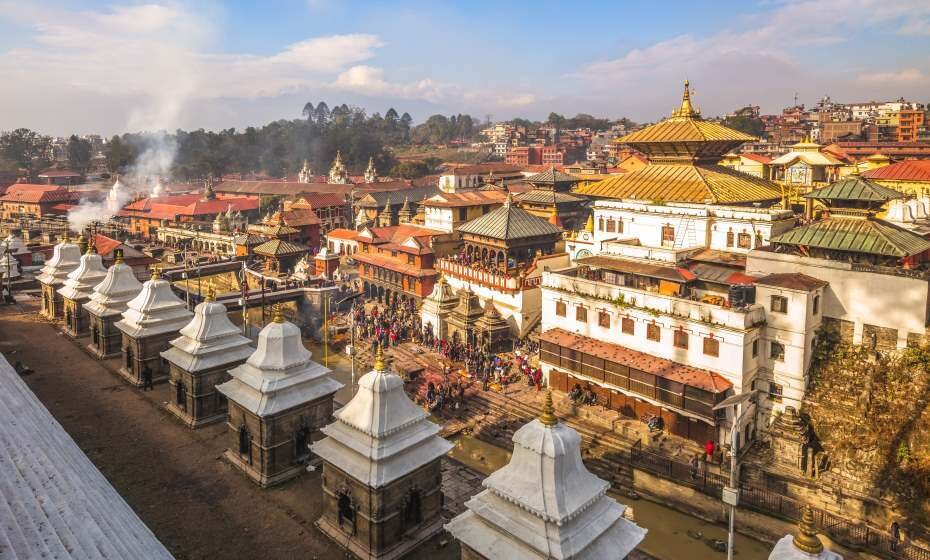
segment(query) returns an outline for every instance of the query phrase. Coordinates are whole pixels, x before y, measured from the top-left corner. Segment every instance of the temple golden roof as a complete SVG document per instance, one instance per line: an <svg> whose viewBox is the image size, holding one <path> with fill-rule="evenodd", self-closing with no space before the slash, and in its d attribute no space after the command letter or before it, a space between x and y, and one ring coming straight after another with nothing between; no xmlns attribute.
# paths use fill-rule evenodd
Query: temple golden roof
<svg viewBox="0 0 930 560"><path fill-rule="evenodd" d="M628 144L648 156L649 163L641 169L607 177L599 181L583 184L576 188L575 193L589 197L674 202L725 204L740 204L773 201L781 199L781 190L775 182L736 171L717 164L723 156L745 142L755 140L752 136L716 123L703 120L691 101L690 84L686 81L681 104L667 119L621 138L619 142Z"/></svg>
<svg viewBox="0 0 930 560"><path fill-rule="evenodd" d="M780 188L770 181L736 171L726 167L715 165L651 164L640 170L628 173L610 176L604 179L578 188L575 192L590 197L674 202L732 204L778 200L781 196Z"/></svg>

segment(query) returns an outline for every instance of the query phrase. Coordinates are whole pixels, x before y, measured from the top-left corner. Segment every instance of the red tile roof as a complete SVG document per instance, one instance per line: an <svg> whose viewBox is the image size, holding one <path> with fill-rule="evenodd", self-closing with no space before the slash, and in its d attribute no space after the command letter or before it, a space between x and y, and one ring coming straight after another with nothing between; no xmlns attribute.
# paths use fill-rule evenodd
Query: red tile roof
<svg viewBox="0 0 930 560"><path fill-rule="evenodd" d="M134 217L141 217L155 219L174 219L178 215L195 217L213 215L227 211L230 207L235 211L250 211L259 209L259 199L254 197L227 197L208 200L202 200L201 194L189 194L185 195L176 195L154 198L146 198L138 200L128 205L119 212L119 216Z"/></svg>
<svg viewBox="0 0 930 560"><path fill-rule="evenodd" d="M556 327L541 334L541 340L588 354L646 372L654 375L713 393L720 393L732 388L733 384L718 374L711 371L682 364L666 359L660 358L619 345L609 343L575 334Z"/></svg>
<svg viewBox="0 0 930 560"><path fill-rule="evenodd" d="M828 282L800 273L778 273L776 274L771 274L762 278L755 279L755 284L778 287L783 288L802 291L813 291L819 288L827 286Z"/></svg>
<svg viewBox="0 0 930 560"><path fill-rule="evenodd" d="M457 193L439 193L428 198L421 203L425 206L434 207L458 207L473 206L495 204L503 204L507 197L507 193L499 190L490 190L482 191L469 191Z"/></svg>
<svg viewBox="0 0 930 560"><path fill-rule="evenodd" d="M888 180L917 181L930 182L930 160L906 160L900 162L870 170L862 174L863 177L874 180Z"/></svg>
<svg viewBox="0 0 930 560"><path fill-rule="evenodd" d="M4 196L0 197L0 201L15 203L43 203L60 201L62 202L75 200L76 194L70 191L65 187L54 185L44 185L17 183L8 188Z"/></svg>
<svg viewBox="0 0 930 560"><path fill-rule="evenodd" d="M420 268L415 265L408 264L405 260L382 254L375 254L356 252L352 256L356 261L384 268L404 274L417 277L430 277L438 275L437 271L431 268Z"/></svg>
<svg viewBox="0 0 930 560"><path fill-rule="evenodd" d="M341 228L337 228L330 231L326 234L328 238L340 239L345 240L349 240L353 241L357 240L358 232L354 230L345 229Z"/></svg>
<svg viewBox="0 0 930 560"><path fill-rule="evenodd" d="M294 208L300 207L300 201L304 200L311 209L316 209L335 206L346 206L346 200L343 194L331 192L313 192L301 194L294 204Z"/></svg>
<svg viewBox="0 0 930 560"><path fill-rule="evenodd" d="M772 158L761 154L749 153L741 153L740 155L750 160L758 162L758 163L767 164L772 161Z"/></svg>

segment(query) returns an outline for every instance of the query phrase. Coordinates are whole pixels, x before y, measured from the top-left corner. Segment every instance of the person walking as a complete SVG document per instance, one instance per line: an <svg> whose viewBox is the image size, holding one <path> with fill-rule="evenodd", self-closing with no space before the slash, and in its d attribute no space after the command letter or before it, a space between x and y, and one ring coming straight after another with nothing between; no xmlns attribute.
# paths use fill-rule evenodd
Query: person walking
<svg viewBox="0 0 930 560"><path fill-rule="evenodd" d="M715 445L712 440L708 440L705 445L706 462L711 463L715 449Z"/></svg>
<svg viewBox="0 0 930 560"><path fill-rule="evenodd" d="M895 519L892 523L889 530L891 539L891 552L897 552L899 542L901 541L900 527L899 523Z"/></svg>

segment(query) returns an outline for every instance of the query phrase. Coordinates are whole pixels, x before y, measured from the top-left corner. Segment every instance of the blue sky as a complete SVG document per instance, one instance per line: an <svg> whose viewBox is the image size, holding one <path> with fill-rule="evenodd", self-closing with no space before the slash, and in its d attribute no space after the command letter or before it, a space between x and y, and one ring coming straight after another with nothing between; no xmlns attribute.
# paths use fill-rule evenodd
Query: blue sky
<svg viewBox="0 0 930 560"><path fill-rule="evenodd" d="M543 118L552 110L571 115L581 112L646 121L662 117L677 103L683 79L690 79L704 113L715 115L752 102L772 113L791 103L795 92L809 105L826 93L841 101L906 97L930 103L930 3L926 0L776 0L732 2L619 2L429 1L375 2L327 0L268 0L260 2L205 0L90 1L38 0L23 3L0 0L0 72L8 79L0 92L0 131L24 125L51 134L102 132L163 128L236 128L297 116L305 101L356 104L381 113L391 106L421 119L435 112L468 112L478 116Z"/></svg>

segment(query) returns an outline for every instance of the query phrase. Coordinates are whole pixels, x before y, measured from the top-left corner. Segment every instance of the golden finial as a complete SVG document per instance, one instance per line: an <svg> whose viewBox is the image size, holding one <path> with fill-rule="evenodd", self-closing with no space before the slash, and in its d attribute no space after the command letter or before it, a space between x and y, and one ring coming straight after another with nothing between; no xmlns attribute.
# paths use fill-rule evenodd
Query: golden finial
<svg viewBox="0 0 930 560"><path fill-rule="evenodd" d="M97 253L96 246L95 247L94 237L91 237L88 242L87 245L86 254L90 255L95 254Z"/></svg>
<svg viewBox="0 0 930 560"><path fill-rule="evenodd" d="M280 324L286 322L283 314L283 307L279 304L275 304L273 307L273 322Z"/></svg>
<svg viewBox="0 0 930 560"><path fill-rule="evenodd" d="M215 287L212 282L208 286L207 293L205 299L208 302L212 302L216 300L216 291Z"/></svg>
<svg viewBox="0 0 930 560"><path fill-rule="evenodd" d="M594 231L594 223L593 212L590 216L589 214L585 227L585 231L589 233L593 233Z"/></svg>
<svg viewBox="0 0 930 560"><path fill-rule="evenodd" d="M542 415L539 417L539 421L546 426L553 426L558 423L558 419L554 413L554 407L551 388L549 388L546 394L546 398Z"/></svg>
<svg viewBox="0 0 930 560"><path fill-rule="evenodd" d="M151 275L150 279L153 281L159 280L160 276L159 275L159 270L157 266L153 265L151 268Z"/></svg>
<svg viewBox="0 0 930 560"><path fill-rule="evenodd" d="M65 229L64 235L61 242L64 244L69 243L70 243L70 232L68 228Z"/></svg>
<svg viewBox="0 0 930 560"><path fill-rule="evenodd" d="M114 264L124 264L124 260L123 251L122 249L119 249L115 250L115 259Z"/></svg>
<svg viewBox="0 0 930 560"><path fill-rule="evenodd" d="M684 83L684 88L681 105L677 110L673 111L672 117L692 117L698 113L694 108L691 101L690 81L686 79Z"/></svg>
<svg viewBox="0 0 930 560"><path fill-rule="evenodd" d="M816 555L823 551L823 545L817 535L817 531L814 525L814 518L812 509L808 504L804 508L799 525L798 533L794 537L793 542L794 546L798 549L809 554Z"/></svg>
<svg viewBox="0 0 930 560"><path fill-rule="evenodd" d="M381 344L379 344L376 353L374 366L374 370L378 372L382 372L386 370L384 359L383 349Z"/></svg>

